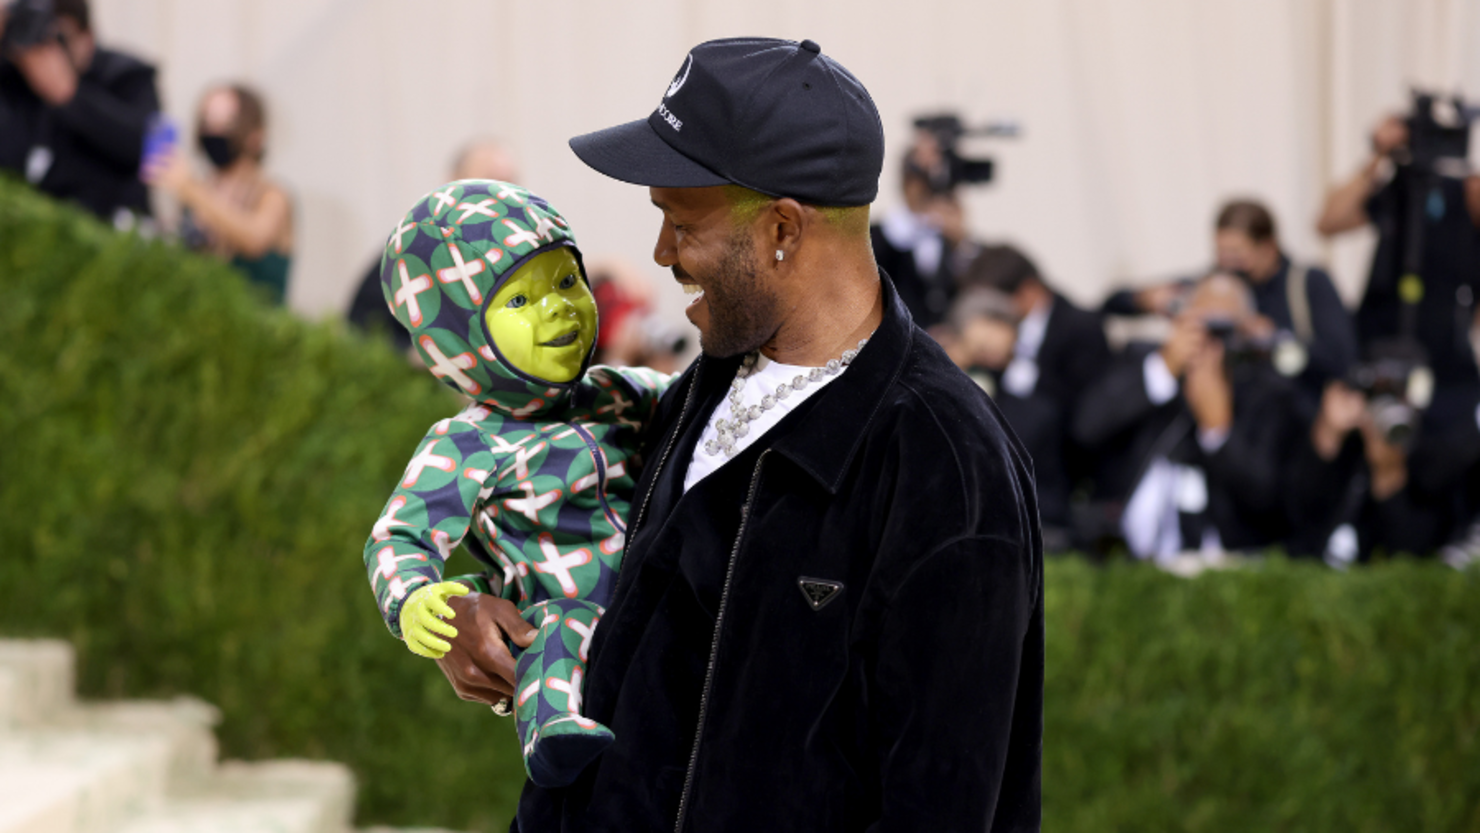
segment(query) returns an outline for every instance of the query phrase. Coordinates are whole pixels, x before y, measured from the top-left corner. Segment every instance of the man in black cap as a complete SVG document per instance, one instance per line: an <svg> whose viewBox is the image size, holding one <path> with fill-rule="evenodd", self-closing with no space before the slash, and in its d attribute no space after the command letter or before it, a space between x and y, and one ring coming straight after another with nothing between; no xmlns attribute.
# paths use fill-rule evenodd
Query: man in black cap
<svg viewBox="0 0 1480 833"><path fill-rule="evenodd" d="M699 45L686 57L651 117L572 139L578 157L609 176L644 185L664 218L653 256L697 297L687 313L700 331L703 353L664 396L637 491L614 601L594 633L583 712L613 729L616 741L572 786L557 791L526 785L513 831L1013 831L1038 829L1043 666L1042 557L1030 462L988 399L914 323L869 250L868 205L876 196L884 145L878 113L862 84L812 42L733 38ZM458 676L473 645L443 663L462 696L492 701ZM508 681L485 679L484 692L509 692Z"/></svg>

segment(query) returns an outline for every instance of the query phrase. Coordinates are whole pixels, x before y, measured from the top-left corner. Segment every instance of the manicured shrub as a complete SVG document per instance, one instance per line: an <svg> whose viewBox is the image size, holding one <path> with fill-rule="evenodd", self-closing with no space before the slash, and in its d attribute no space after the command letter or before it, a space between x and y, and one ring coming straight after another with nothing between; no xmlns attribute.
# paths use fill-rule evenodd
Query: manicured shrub
<svg viewBox="0 0 1480 833"><path fill-rule="evenodd" d="M223 708L222 751L232 757L310 756L348 761L360 776L361 823L428 824L493 831L505 828L524 777L511 724L455 697L433 664L407 653L380 623L359 557L363 540L422 432L458 406L450 394L377 341L270 308L223 264L111 231L14 183L0 184L0 633L67 637L80 649L80 688L87 697L198 695ZM1052 831L1480 831L1480 576L1397 561L1346 574L1274 560L1252 569L1183 580L1129 564L1100 568L1067 559L1049 564L1044 779L1045 829Z"/></svg>

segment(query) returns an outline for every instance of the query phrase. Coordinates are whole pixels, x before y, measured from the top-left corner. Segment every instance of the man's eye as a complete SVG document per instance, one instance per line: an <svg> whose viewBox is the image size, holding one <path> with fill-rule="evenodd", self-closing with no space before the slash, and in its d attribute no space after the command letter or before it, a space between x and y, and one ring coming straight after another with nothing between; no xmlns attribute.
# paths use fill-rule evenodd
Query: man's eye
<svg viewBox="0 0 1480 833"><path fill-rule="evenodd" d="M506 306L507 308L516 309L524 306L527 302L527 298L522 295L516 295L507 302Z"/></svg>
<svg viewBox="0 0 1480 833"><path fill-rule="evenodd" d="M574 287L577 281L576 275L571 274L563 278L559 284L559 289L569 289Z"/></svg>

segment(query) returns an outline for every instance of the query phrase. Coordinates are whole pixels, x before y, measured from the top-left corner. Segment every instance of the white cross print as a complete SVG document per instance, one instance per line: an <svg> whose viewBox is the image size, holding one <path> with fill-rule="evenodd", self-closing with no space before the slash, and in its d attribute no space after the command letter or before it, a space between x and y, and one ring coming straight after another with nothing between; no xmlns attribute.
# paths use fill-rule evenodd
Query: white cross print
<svg viewBox="0 0 1480 833"><path fill-rule="evenodd" d="M378 565L374 574L389 581L395 578L399 566L399 562L408 560L427 561L426 554L413 554L397 556L392 547L388 546L378 551L376 555Z"/></svg>
<svg viewBox="0 0 1480 833"><path fill-rule="evenodd" d="M579 588L571 574L571 569L591 563L591 552L586 549L578 549L564 555L560 554L552 536L543 532L539 537L539 545L546 560L533 563L534 569L543 574L554 576L559 584L564 595L568 598L576 598L579 593Z"/></svg>
<svg viewBox="0 0 1480 833"><path fill-rule="evenodd" d="M571 489L572 494L580 492L597 485L600 481L598 472L594 472L576 480ZM620 462L607 468L607 478L619 478L625 475L625 469L624 462ZM605 457L603 450L603 458Z"/></svg>
<svg viewBox="0 0 1480 833"><path fill-rule="evenodd" d="M541 687L541 681L537 679L531 683L520 692L518 699L518 705L521 706L531 697L539 691Z"/></svg>
<svg viewBox="0 0 1480 833"><path fill-rule="evenodd" d="M455 204L457 200L453 193L453 186L449 185L443 192L434 192L431 196L436 202L431 214L435 217L439 215L441 211L449 205Z"/></svg>
<svg viewBox="0 0 1480 833"><path fill-rule="evenodd" d="M474 214L495 218L499 215L491 207L496 202L492 199L485 199L476 203L468 202L463 202L457 205L457 209L463 212L456 222L461 224Z"/></svg>
<svg viewBox="0 0 1480 833"><path fill-rule="evenodd" d="M394 295L396 306L407 305L411 327L418 327L422 324L423 318L417 297L422 292L432 288L431 278L424 274L414 279L410 278L408 269L404 260L399 260L397 265L400 279L400 287Z"/></svg>
<svg viewBox="0 0 1480 833"><path fill-rule="evenodd" d="M541 399L535 399L528 403L526 406L509 411L510 416L519 419L525 419L531 416L545 406L545 401Z"/></svg>
<svg viewBox="0 0 1480 833"><path fill-rule="evenodd" d="M512 199L521 204L525 202L524 197L525 191L515 186L506 184L503 188L494 195L501 200Z"/></svg>
<svg viewBox="0 0 1480 833"><path fill-rule="evenodd" d="M401 521L395 517L396 513L407 505L406 497L395 497L390 502L384 515L375 524L372 531L372 538L377 541L387 541L391 536L391 527L400 526L411 526L408 522Z"/></svg>
<svg viewBox="0 0 1480 833"><path fill-rule="evenodd" d="M426 468L433 468L447 472L455 471L456 462L451 458L433 453L434 444L429 444L411 460L406 469L401 485L407 488L413 487Z"/></svg>
<svg viewBox="0 0 1480 833"><path fill-rule="evenodd" d="M571 674L571 679L567 681L553 676L544 682L551 689L565 693L567 697L567 709L574 714L579 714L582 702L581 687L582 674L580 668L574 668Z"/></svg>
<svg viewBox="0 0 1480 833"><path fill-rule="evenodd" d="M405 233L415 229L416 225L414 221L398 227L391 237L395 242L394 247L397 254L402 253L403 243L403 237Z"/></svg>
<svg viewBox="0 0 1480 833"><path fill-rule="evenodd" d="M534 484L527 480L518 484L524 490L526 497L509 499L505 500L505 507L509 510L521 513L533 523L539 524L538 512L557 501L561 495L561 490L557 489L536 497ZM542 536L542 547L544 538L549 536Z"/></svg>
<svg viewBox="0 0 1480 833"><path fill-rule="evenodd" d="M498 478L502 480L512 471L515 475L516 480L527 480L529 476L529 462L546 447L546 443L541 442L530 448L515 446L510 449L515 456L511 468L505 468Z"/></svg>
<svg viewBox="0 0 1480 833"><path fill-rule="evenodd" d="M588 655L594 633L595 627L600 618L594 621L588 626L574 618L566 618L564 624L582 637L578 652L578 656L583 662L588 660Z"/></svg>
<svg viewBox="0 0 1480 833"><path fill-rule="evenodd" d="M598 413L614 412L614 416L619 417L628 409L634 407L635 403L624 398L620 391L612 391L612 403L598 409Z"/></svg>
<svg viewBox="0 0 1480 833"><path fill-rule="evenodd" d="M475 395L481 392L481 386L461 371L476 367L477 360L472 353L463 353L449 359L437 346L429 336L423 335L420 339L420 346L434 360L429 368L437 378L451 378L466 394Z"/></svg>
<svg viewBox="0 0 1480 833"><path fill-rule="evenodd" d="M503 245L508 248L514 248L520 245L526 244L538 246L540 242L540 237L532 232L524 229L510 219L504 219L503 222L513 233L503 239Z"/></svg>
<svg viewBox="0 0 1480 833"><path fill-rule="evenodd" d="M599 546L603 553L609 555L613 555L622 550L625 544L625 533L618 531L608 538L601 541Z"/></svg>
<svg viewBox="0 0 1480 833"><path fill-rule="evenodd" d="M448 533L440 530L432 530L430 534L434 545L437 549L442 560L444 562L450 557L452 549L455 545Z"/></svg>
<svg viewBox="0 0 1480 833"><path fill-rule="evenodd" d="M533 233L547 241L553 240L552 233L557 227L551 216L542 212L535 212L536 221Z"/></svg>
<svg viewBox="0 0 1480 833"><path fill-rule="evenodd" d="M448 243L448 249L455 265L437 271L438 280L446 285L461 281L473 304L481 304L484 298L472 277L483 272L488 266L480 259L476 259L471 263L465 262L458 246L454 243Z"/></svg>

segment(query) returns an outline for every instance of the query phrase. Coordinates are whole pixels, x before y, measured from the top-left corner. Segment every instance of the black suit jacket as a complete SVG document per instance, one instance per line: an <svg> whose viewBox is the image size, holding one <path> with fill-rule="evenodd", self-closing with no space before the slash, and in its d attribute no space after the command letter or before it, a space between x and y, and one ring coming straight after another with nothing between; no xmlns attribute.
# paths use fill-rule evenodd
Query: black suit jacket
<svg viewBox="0 0 1480 833"><path fill-rule="evenodd" d="M47 105L32 91L18 69L7 61L0 61L0 167L24 175L33 146L46 146L53 154L52 164L37 185L39 189L61 199L74 200L108 221L120 207L141 215L149 214L147 189L138 177L144 137L150 115L160 110L153 67L125 54L99 48L90 66L79 78L76 96L61 108Z"/></svg>
<svg viewBox="0 0 1480 833"><path fill-rule="evenodd" d="M1069 431L1085 390L1105 371L1112 359L1099 314L1082 309L1056 293L1036 360L1039 373L1034 389L1024 397L1005 391L999 381L996 399L1005 417L1026 447L1033 461L1039 497L1040 516L1044 524L1067 528L1070 524L1070 497L1074 484L1093 471L1089 452L1074 442Z"/></svg>
<svg viewBox="0 0 1480 833"><path fill-rule="evenodd" d="M1213 453L1206 453L1197 441L1195 421L1180 394L1160 406L1151 402L1144 381L1144 363L1157 346L1142 344L1129 347L1085 393L1071 430L1076 442L1101 454L1096 483L1097 498L1124 506L1152 461L1160 457L1203 469L1208 485L1208 518L1216 526L1223 546L1232 550L1266 546L1283 541L1291 528L1284 501L1285 465L1301 427L1293 385L1266 366L1244 367L1233 372L1234 416L1227 441Z"/></svg>
<svg viewBox="0 0 1480 833"><path fill-rule="evenodd" d="M585 712L614 730L616 741L570 787L555 790L526 784L513 830L533 833L621 831L856 833L1038 830L1044 660L1041 549L1029 462L988 399L911 320L885 279L886 319L850 368L686 493L682 482L698 437L735 376L740 359L699 358L665 395L655 427L660 434L641 476L619 583L591 646ZM820 604L802 589L807 581L832 591Z"/></svg>

